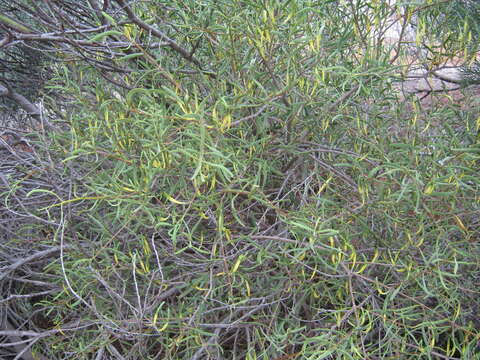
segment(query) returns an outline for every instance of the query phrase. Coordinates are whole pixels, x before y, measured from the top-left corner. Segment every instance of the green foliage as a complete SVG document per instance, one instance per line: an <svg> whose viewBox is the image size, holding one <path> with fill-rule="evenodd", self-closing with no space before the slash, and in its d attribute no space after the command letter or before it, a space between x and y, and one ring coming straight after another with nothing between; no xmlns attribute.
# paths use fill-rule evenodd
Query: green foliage
<svg viewBox="0 0 480 360"><path fill-rule="evenodd" d="M58 177L69 179L68 187L56 186L51 202L36 209L38 217L55 220L60 226L37 225L49 234L40 243L69 245L58 259L41 270L61 290L32 305L43 309L52 329L64 328L67 322L80 318L85 326L70 332L59 331L33 345L51 358L91 359L103 352L129 359L266 359L475 358L479 348L478 295L479 257L479 145L474 138L478 129L478 103L466 108L458 104L426 107L414 96L399 101L393 84L399 68L391 60L392 44L386 44L374 29L389 11L383 1L179 1L135 3L136 15L167 32L177 28L176 42L190 48L203 67L197 68L170 49L136 52L133 58L139 69L117 76L131 89L119 89L101 79L97 68L77 66L58 68L50 86L63 91L74 111L69 111L68 130L51 134L48 152L56 163ZM128 38L138 39L149 35L136 28L128 28ZM412 11L422 14L420 5L411 5ZM12 246L22 242L13 238Z"/></svg>

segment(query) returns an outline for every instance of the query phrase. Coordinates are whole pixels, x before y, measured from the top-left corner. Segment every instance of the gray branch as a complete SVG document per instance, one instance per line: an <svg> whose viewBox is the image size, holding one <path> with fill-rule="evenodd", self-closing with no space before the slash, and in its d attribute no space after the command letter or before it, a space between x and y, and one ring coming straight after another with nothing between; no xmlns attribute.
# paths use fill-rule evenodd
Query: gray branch
<svg viewBox="0 0 480 360"><path fill-rule="evenodd" d="M22 95L17 93L9 87L4 85L0 83L0 96L4 96L10 99L18 104L22 109L26 111L28 115L32 116L34 118L38 121L41 121L40 116L41 116L41 112L39 108Z"/></svg>

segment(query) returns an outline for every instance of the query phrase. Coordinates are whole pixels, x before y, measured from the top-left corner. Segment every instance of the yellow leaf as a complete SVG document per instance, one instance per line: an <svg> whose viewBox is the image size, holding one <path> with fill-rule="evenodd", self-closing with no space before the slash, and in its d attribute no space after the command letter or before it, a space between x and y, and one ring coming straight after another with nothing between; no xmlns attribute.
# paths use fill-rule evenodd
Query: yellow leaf
<svg viewBox="0 0 480 360"><path fill-rule="evenodd" d="M368 264L364 264L357 272L359 274L360 274L367 268Z"/></svg>
<svg viewBox="0 0 480 360"><path fill-rule="evenodd" d="M222 120L221 128L222 130L229 129L231 124L231 116L232 115L228 114Z"/></svg>
<svg viewBox="0 0 480 360"><path fill-rule="evenodd" d="M210 289L206 288L203 288L198 286L194 286L195 289L202 291L207 291Z"/></svg>
<svg viewBox="0 0 480 360"><path fill-rule="evenodd" d="M157 309L157 310L154 315L153 319L153 323L155 326L158 318L159 309L160 310L161 308L161 304Z"/></svg>
<svg viewBox="0 0 480 360"><path fill-rule="evenodd" d="M434 185L428 185L424 191L425 194L428 195L432 194L432 193L434 189Z"/></svg>
<svg viewBox="0 0 480 360"><path fill-rule="evenodd" d="M313 280L314 276L315 277L317 269L317 264L315 264L315 266L312 272L310 279L309 279L310 281Z"/></svg>
<svg viewBox="0 0 480 360"><path fill-rule="evenodd" d="M127 187L122 187L123 190L130 192L135 192L135 190L131 188Z"/></svg>
<svg viewBox="0 0 480 360"><path fill-rule="evenodd" d="M169 195L165 193L164 194L167 199L173 203L178 204L185 205L189 203L189 202L180 201L175 199Z"/></svg>
<svg viewBox="0 0 480 360"><path fill-rule="evenodd" d="M236 262L234 266L233 265L232 273L235 273L238 269L244 257L243 255L240 255Z"/></svg>
<svg viewBox="0 0 480 360"><path fill-rule="evenodd" d="M463 231L467 232L467 229L459 217L455 215L454 217L458 225Z"/></svg>
<svg viewBox="0 0 480 360"><path fill-rule="evenodd" d="M244 280L246 288L247 296L251 297L249 296L251 296L251 291L250 286L247 280Z"/></svg>
<svg viewBox="0 0 480 360"><path fill-rule="evenodd" d="M161 327L163 328L157 329L157 331L162 332L168 327L168 322L167 322Z"/></svg>

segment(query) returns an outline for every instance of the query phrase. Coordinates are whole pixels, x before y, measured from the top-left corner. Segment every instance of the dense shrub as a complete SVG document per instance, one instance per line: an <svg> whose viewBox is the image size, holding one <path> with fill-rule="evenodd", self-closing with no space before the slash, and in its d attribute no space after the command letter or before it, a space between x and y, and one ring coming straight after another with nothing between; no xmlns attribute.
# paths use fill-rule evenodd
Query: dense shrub
<svg viewBox="0 0 480 360"><path fill-rule="evenodd" d="M478 105L464 88L465 103L450 102L448 93L433 93L428 107L413 94L399 96L403 60L411 57L411 44L384 42L387 16L398 16L400 24L415 15L420 25L439 9L419 3L402 10L380 1L172 1L164 2L116 2L102 12L111 25L98 41L130 41L132 51L112 59L112 65L131 70L111 73L76 60L53 68L49 87L61 92L57 131L27 137L30 152L19 152L23 160L3 180L1 191L6 242L1 245L6 270L2 276L3 308L14 328L0 334L25 337L33 352L49 358L114 359L264 359L475 358L479 351L478 293L479 271L479 184ZM416 46L440 41L423 32ZM156 29L175 43L159 38ZM158 40L166 46L146 46Z"/></svg>

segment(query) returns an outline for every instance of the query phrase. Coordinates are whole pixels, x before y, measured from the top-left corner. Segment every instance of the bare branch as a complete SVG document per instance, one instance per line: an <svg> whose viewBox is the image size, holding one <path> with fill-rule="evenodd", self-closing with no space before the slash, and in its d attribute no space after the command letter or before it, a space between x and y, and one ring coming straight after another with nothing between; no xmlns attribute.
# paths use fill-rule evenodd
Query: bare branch
<svg viewBox="0 0 480 360"><path fill-rule="evenodd" d="M40 117L41 113L39 108L22 95L14 91L9 87L5 85L0 84L0 96L4 96L7 97L15 102L31 116L40 122Z"/></svg>
<svg viewBox="0 0 480 360"><path fill-rule="evenodd" d="M56 246L43 251L38 252L32 255L25 258L19 259L5 269L3 269L1 274L0 275L0 281L4 278L11 272L22 266L27 263L38 259L41 258L50 256L60 251L61 247L60 246ZM70 246L64 246L68 248Z"/></svg>

